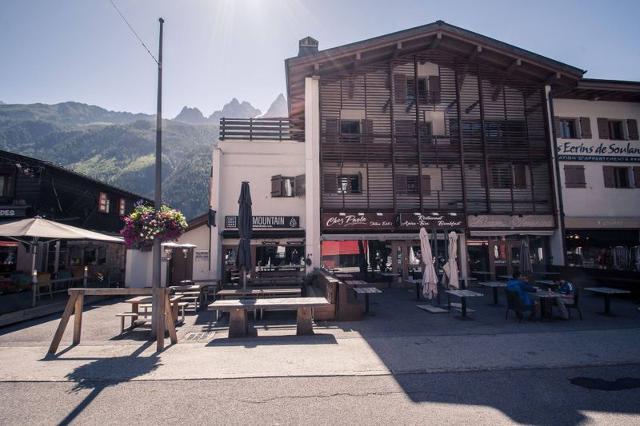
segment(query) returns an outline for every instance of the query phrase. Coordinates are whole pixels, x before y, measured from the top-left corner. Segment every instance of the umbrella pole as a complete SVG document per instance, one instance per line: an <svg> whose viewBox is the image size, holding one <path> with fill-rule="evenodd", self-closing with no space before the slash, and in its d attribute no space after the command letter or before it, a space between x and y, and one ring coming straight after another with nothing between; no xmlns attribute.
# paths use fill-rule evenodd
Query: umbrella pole
<svg viewBox="0 0 640 426"><path fill-rule="evenodd" d="M32 302L32 306L35 307L37 302L37 284L38 286L37 279L36 261L37 249L37 239L34 239L32 246L32 295L33 299Z"/></svg>

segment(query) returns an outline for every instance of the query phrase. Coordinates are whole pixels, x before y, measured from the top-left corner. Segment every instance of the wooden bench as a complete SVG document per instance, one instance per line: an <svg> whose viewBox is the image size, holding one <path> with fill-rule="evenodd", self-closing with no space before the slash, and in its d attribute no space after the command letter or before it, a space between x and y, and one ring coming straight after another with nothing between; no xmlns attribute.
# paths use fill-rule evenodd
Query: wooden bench
<svg viewBox="0 0 640 426"><path fill-rule="evenodd" d="M217 310L230 313L229 328L229 337L242 337L247 335L248 331L247 311L264 310L297 310L297 335L304 335L313 334L312 319L312 308L325 306L330 303L324 297L292 297L290 298L276 298L236 299L218 300L209 305L209 310Z"/></svg>
<svg viewBox="0 0 640 426"><path fill-rule="evenodd" d="M141 316L147 317L147 316L151 315L152 303L146 303L144 304L139 304L138 307L143 309L145 311L143 312L138 312L138 315ZM177 305L179 310L180 318L180 322L184 322L185 318L185 309L190 303L191 302L178 302ZM181 299L182 300L185 298Z"/></svg>
<svg viewBox="0 0 640 426"><path fill-rule="evenodd" d="M136 320L140 315L139 313L133 312L124 312L116 314L117 317L120 317L121 321L121 334L124 333L125 325L125 318L131 318L131 327L133 327L134 320Z"/></svg>
<svg viewBox="0 0 640 426"><path fill-rule="evenodd" d="M382 293L382 291L376 287L355 286L351 289L357 294L364 294L365 298L365 313L369 313L370 311L370 303L369 296L372 294L378 294Z"/></svg>

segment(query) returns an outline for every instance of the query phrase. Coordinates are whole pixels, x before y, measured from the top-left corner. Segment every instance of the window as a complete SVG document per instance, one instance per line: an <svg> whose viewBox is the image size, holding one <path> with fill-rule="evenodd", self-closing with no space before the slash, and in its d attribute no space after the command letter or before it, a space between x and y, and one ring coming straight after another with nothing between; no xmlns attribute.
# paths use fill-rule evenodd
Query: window
<svg viewBox="0 0 640 426"><path fill-rule="evenodd" d="M492 188L499 189L523 189L527 188L527 177L528 167L524 164L514 164L512 165L504 163L499 164L494 164L490 166L491 174L491 180Z"/></svg>
<svg viewBox="0 0 640 426"><path fill-rule="evenodd" d="M99 212L104 213L109 213L110 211L110 201L107 194L103 192L100 192L99 197L99 204L98 208Z"/></svg>
<svg viewBox="0 0 640 426"><path fill-rule="evenodd" d="M559 137L566 139L573 139L577 138L577 129L576 120L574 119L561 118L559 121Z"/></svg>
<svg viewBox="0 0 640 426"><path fill-rule="evenodd" d="M340 194L357 194L361 193L361 179L360 175L340 175L337 182L338 184L337 192Z"/></svg>
<svg viewBox="0 0 640 426"><path fill-rule="evenodd" d="M13 195L13 189L12 180L13 182L12 176L8 175L0 175L0 197L9 197Z"/></svg>
<svg viewBox="0 0 640 426"><path fill-rule="evenodd" d="M120 198L119 205L119 214L120 216L124 216L126 213L126 202L124 198Z"/></svg>
<svg viewBox="0 0 640 426"><path fill-rule="evenodd" d="M586 184L584 166L572 165L564 165L565 181L565 188L585 188Z"/></svg>
<svg viewBox="0 0 640 426"><path fill-rule="evenodd" d="M295 186L296 177L287 177L279 175L271 177L271 197L294 197L296 193Z"/></svg>
<svg viewBox="0 0 640 426"><path fill-rule="evenodd" d="M623 121L619 120L608 120L609 132L609 139L614 140L625 140Z"/></svg>
<svg viewBox="0 0 640 426"><path fill-rule="evenodd" d="M604 179L604 183L606 188L630 188L629 168L625 167L603 166Z"/></svg>
<svg viewBox="0 0 640 426"><path fill-rule="evenodd" d="M418 176L406 176L406 193L409 194L417 194L419 193L418 182Z"/></svg>

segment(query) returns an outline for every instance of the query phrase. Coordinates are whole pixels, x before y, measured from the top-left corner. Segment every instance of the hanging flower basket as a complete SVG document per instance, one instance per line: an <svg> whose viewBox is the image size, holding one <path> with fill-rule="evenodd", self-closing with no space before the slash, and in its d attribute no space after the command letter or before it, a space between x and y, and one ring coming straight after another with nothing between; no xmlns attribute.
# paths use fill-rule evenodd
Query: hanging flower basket
<svg viewBox="0 0 640 426"><path fill-rule="evenodd" d="M162 206L160 210L156 211L153 207L140 204L138 204L131 213L123 218L125 224L120 233L124 238L124 241L127 248L132 248L143 249L151 247L154 239L158 239L162 242L177 240L187 229L187 223L185 217L180 211L172 209L166 206Z"/></svg>

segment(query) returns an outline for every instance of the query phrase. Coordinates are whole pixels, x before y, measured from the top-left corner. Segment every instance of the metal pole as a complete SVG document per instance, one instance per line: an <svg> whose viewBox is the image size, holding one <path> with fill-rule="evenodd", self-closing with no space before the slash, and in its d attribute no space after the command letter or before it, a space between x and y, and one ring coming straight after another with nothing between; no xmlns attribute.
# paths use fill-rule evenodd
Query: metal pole
<svg viewBox="0 0 640 426"><path fill-rule="evenodd" d="M153 290L152 311L152 333L157 339L157 349L162 350L164 346L164 302L163 293L161 287L161 243L159 239L154 239L153 246L153 258L152 281ZM160 210L162 204L161 181L162 139L162 63L163 29L164 20L159 18L160 29L159 36L158 75L157 100L156 131L155 174L155 183L154 206L157 212Z"/></svg>

